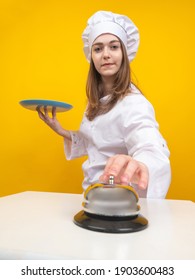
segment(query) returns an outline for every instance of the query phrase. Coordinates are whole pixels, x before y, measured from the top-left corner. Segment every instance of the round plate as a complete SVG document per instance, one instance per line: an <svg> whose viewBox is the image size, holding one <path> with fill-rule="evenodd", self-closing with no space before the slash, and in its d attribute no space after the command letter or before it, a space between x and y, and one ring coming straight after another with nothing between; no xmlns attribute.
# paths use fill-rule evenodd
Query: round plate
<svg viewBox="0 0 195 280"><path fill-rule="evenodd" d="M86 212L82 210L74 216L74 223L79 226L86 229L94 231L110 233L129 233L143 230L144 229L148 226L148 220L141 215L139 214L135 216L123 217L118 217L114 216L110 217L106 216L102 216L93 214L86 213Z"/></svg>
<svg viewBox="0 0 195 280"><path fill-rule="evenodd" d="M28 100L23 100L18 103L23 106L25 108L30 110L37 111L37 108L44 108L46 105L48 113L49 112L52 112L52 108L54 107L56 108L56 112L65 112L73 108L73 106L69 104L62 102L52 100L34 99L26 99Z"/></svg>

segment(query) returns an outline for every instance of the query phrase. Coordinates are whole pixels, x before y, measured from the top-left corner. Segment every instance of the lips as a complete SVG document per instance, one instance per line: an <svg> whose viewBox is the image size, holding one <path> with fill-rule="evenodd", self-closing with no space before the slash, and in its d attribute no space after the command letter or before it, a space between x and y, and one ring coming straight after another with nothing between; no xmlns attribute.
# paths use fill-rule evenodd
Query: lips
<svg viewBox="0 0 195 280"><path fill-rule="evenodd" d="M112 63L106 63L101 66L104 67L115 65Z"/></svg>

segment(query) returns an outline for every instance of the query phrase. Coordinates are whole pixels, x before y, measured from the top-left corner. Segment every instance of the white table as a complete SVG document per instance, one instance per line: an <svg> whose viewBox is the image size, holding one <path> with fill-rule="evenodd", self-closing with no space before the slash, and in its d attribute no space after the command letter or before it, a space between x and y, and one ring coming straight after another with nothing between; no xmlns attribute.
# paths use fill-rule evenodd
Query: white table
<svg viewBox="0 0 195 280"><path fill-rule="evenodd" d="M75 225L72 220L74 215L81 210L82 195L57 193L35 192L30 191L4 197L0 198L0 259L64 259L79 260L86 259L93 260L97 259L124 260L132 259L136 260L140 259L144 260L149 259L195 259L195 205L192 201L170 200L140 199L141 213L149 220L149 224L148 228L140 232L121 234L110 234L86 230Z"/></svg>

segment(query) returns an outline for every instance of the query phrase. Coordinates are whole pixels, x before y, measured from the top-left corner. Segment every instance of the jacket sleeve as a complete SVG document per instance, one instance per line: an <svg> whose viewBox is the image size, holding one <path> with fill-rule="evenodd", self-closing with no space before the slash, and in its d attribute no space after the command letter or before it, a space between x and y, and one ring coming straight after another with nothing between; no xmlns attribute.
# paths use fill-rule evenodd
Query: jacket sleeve
<svg viewBox="0 0 195 280"><path fill-rule="evenodd" d="M77 158L87 155L87 150L86 150L84 138L83 138L81 133L79 132L81 131L70 131L71 139L73 141L64 140L64 147L65 155L67 159L67 160L71 160Z"/></svg>
<svg viewBox="0 0 195 280"><path fill-rule="evenodd" d="M150 198L165 198L170 184L171 178L171 171L169 157L170 153L166 143L159 131L158 123L156 122L154 110L152 106L143 95L139 94L132 97L125 105L126 116L124 120L124 136L125 142L129 155L133 157L134 159L143 163L148 167L149 173L149 180L148 187L146 191L138 191L142 196Z"/></svg>

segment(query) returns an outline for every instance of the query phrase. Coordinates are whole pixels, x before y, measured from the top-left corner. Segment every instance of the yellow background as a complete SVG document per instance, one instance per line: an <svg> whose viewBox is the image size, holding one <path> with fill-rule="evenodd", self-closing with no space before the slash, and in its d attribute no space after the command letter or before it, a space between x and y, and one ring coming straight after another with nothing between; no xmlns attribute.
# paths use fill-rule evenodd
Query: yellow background
<svg viewBox="0 0 195 280"><path fill-rule="evenodd" d="M195 45L194 32L195 21L193 0L178 1L163 0L159 1L151 0L94 1L78 0L69 1L59 0L0 0L0 105L1 114L0 163L0 196L27 190L62 192L81 193L82 172L80 167L84 159L79 159L67 162L64 156L63 140L48 128L38 117L36 113L22 108L18 103L21 99L36 98L53 99L70 103L75 107L70 111L59 115L59 119L65 128L74 130L78 129L86 103L85 92L85 85L88 68L82 49L81 34L86 25L87 19L98 10L107 10L128 15L138 26L141 36L141 44L136 58L132 65L134 77L144 94L152 103L156 111L156 117L160 125L160 129L167 141L171 152L172 176L172 183L167 197L173 199L187 199L195 201L194 165L195 151L195 134L194 115L195 111L194 56Z"/></svg>

